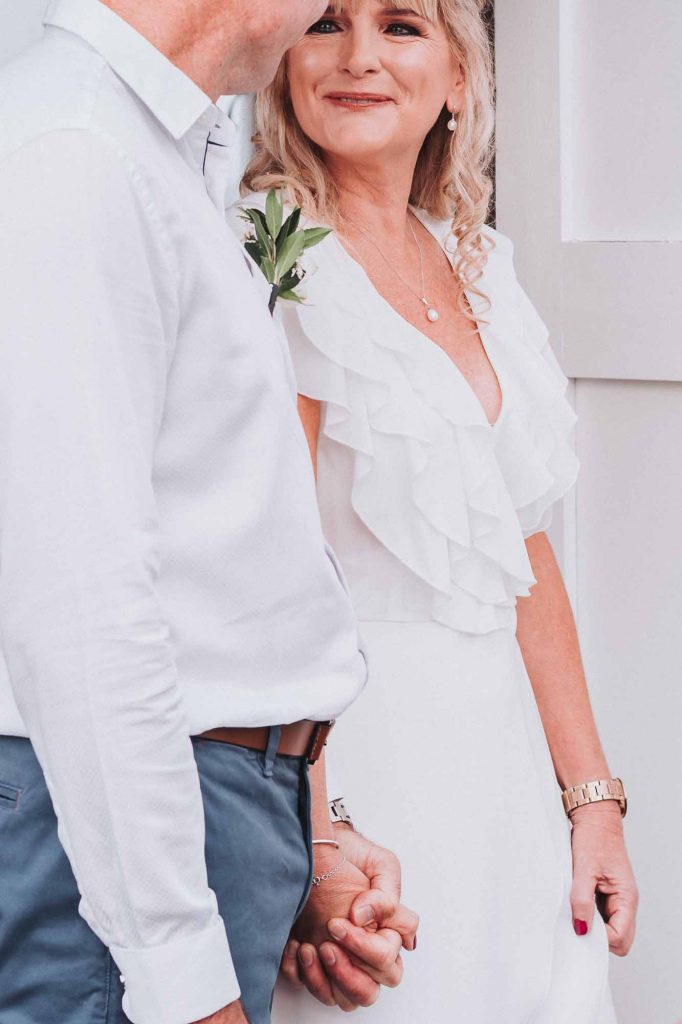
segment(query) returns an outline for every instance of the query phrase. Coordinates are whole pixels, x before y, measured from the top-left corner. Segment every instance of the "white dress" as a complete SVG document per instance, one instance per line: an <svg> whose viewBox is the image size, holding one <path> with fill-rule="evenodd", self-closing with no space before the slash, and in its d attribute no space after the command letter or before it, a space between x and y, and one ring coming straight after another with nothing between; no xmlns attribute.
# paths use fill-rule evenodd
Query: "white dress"
<svg viewBox="0 0 682 1024"><path fill-rule="evenodd" d="M587 937L575 936L570 908L571 866L570 832L539 714L515 634L516 602L535 582L523 539L549 526L553 505L574 483L578 464L569 440L576 417L565 396L566 380L548 342L547 331L515 277L510 239L487 228L495 244L479 287L491 300L490 310L472 292L467 294L504 397L500 417L491 427L476 395L455 364L440 348L393 310L333 235L306 254L305 305L277 304L287 334L300 392L323 402L318 461L318 492L324 528L344 568L369 656L370 680L362 696L338 723L328 749L343 777L346 802L361 830L398 853L403 867L403 900L422 917L417 951L405 955L405 980L362 1014L375 1024L616 1024L608 981L608 945L600 914ZM272 1024L320 1024L339 1015L280 982L275 998ZM448 227L417 210L417 215L448 252Z"/></svg>

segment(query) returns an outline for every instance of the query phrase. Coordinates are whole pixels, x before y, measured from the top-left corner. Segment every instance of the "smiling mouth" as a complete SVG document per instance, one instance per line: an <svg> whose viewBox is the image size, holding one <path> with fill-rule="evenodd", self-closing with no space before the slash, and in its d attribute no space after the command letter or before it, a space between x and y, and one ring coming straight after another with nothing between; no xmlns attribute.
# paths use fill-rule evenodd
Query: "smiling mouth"
<svg viewBox="0 0 682 1024"><path fill-rule="evenodd" d="M365 108L382 105L393 101L385 95L373 94L354 94L330 93L325 96L326 99L335 104L352 108Z"/></svg>

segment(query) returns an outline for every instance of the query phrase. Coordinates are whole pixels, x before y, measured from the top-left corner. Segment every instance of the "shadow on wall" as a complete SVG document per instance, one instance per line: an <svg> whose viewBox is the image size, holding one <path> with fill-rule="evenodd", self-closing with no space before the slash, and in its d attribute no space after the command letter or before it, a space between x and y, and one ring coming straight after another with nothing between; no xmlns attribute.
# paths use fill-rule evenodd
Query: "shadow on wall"
<svg viewBox="0 0 682 1024"><path fill-rule="evenodd" d="M483 17L487 25L492 46L493 52L493 59L495 54L495 13L494 0L488 0L482 11ZM495 161L494 153L489 171L493 181L493 189L487 223L494 228L496 225L496 218Z"/></svg>

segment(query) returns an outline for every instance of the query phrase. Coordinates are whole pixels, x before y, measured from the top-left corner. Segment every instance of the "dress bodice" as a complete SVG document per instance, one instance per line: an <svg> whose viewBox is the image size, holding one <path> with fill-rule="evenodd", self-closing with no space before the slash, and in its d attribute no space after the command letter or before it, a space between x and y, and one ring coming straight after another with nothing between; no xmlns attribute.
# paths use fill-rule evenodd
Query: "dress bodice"
<svg viewBox="0 0 682 1024"><path fill-rule="evenodd" d="M515 276L510 239L488 227L484 230L494 243L478 288L491 302L466 292L486 351L501 386L503 408L492 426L469 382L446 352L389 306L334 234L305 254L304 304L279 302L276 312L286 331L300 393L322 402L318 460L318 494L324 530L341 561L359 619L406 621L433 620L462 632L485 633L514 623L516 598L527 594L535 581L523 538L548 527L553 505L575 482L578 464L570 439L576 417L565 395L567 382L549 343L547 330ZM449 224L414 211L452 258Z"/></svg>

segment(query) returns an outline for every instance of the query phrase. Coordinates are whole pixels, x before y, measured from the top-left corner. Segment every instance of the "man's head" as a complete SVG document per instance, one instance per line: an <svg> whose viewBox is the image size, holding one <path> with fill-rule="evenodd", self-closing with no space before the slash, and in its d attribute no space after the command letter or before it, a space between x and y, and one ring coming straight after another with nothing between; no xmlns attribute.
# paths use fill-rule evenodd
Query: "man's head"
<svg viewBox="0 0 682 1024"><path fill-rule="evenodd" d="M187 74L215 100L219 95L256 92L271 82L285 52L297 42L326 9L327 0L101 0L130 23Z"/></svg>
<svg viewBox="0 0 682 1024"><path fill-rule="evenodd" d="M224 18L227 31L231 32L236 18L238 25L237 33L242 43L236 61L226 61L223 68L225 84L224 93L256 92L271 82L285 52L300 40L309 27L322 16L327 6L327 0L235 0L208 0Z"/></svg>

